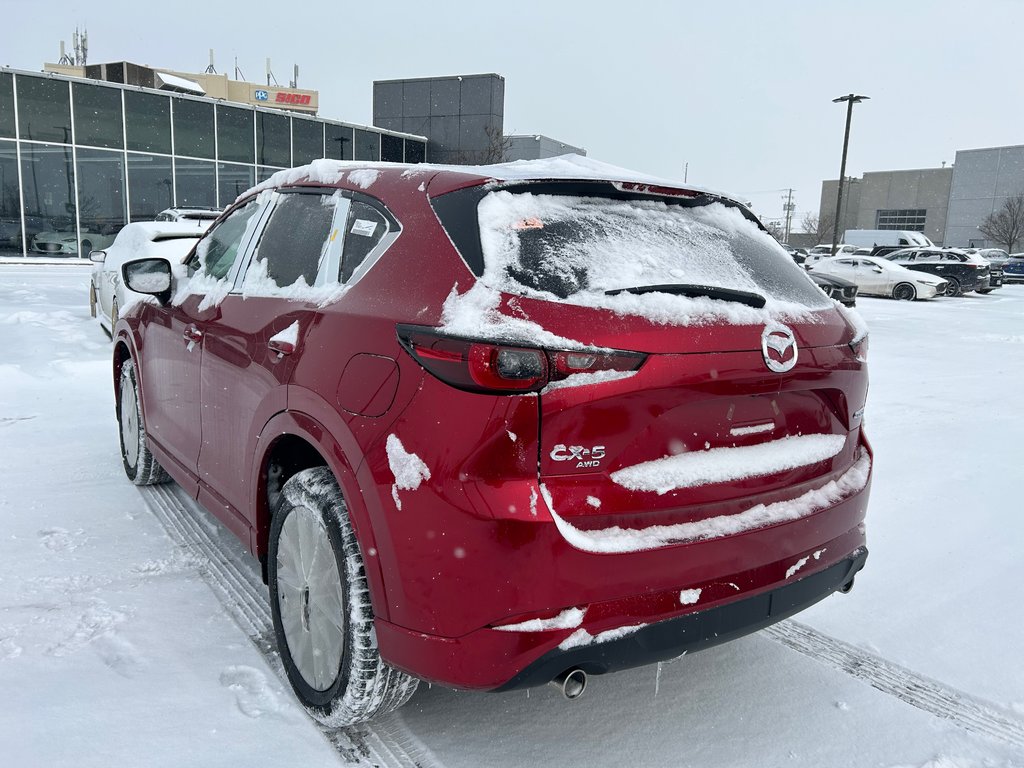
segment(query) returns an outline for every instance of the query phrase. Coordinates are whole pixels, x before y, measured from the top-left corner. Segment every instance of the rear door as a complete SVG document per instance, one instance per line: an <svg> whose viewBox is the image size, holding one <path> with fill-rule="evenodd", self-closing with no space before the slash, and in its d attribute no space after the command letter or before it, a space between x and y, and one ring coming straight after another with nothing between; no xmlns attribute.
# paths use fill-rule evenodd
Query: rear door
<svg viewBox="0 0 1024 768"><path fill-rule="evenodd" d="M249 497L253 450L260 430L272 415L287 408L286 387L302 346L303 337L316 318L317 302L339 286L341 250L349 200L320 190L295 190L274 194L265 227L252 240L250 261L233 289L218 305L218 312L203 322L204 354L202 363L203 439L198 465L210 506L229 510L227 519L243 531L256 521L250 519Z"/></svg>

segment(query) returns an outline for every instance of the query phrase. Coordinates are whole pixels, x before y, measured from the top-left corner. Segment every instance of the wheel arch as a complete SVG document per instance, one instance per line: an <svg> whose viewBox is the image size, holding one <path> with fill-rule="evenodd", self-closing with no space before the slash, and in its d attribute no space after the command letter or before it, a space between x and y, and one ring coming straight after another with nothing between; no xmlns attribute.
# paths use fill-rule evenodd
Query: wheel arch
<svg viewBox="0 0 1024 768"><path fill-rule="evenodd" d="M120 384L121 370L124 362L130 359L135 360L135 355L128 342L124 337L116 337L113 345L112 362L112 376L114 391L114 396L115 414L120 405ZM143 397L141 382L139 388L139 395L140 403L145 414L145 405ZM136 374L138 380L139 373L137 369Z"/></svg>
<svg viewBox="0 0 1024 768"><path fill-rule="evenodd" d="M250 548L261 564L264 581L268 580L267 559L272 511L276 493L288 478L305 469L320 466L330 469L342 492L357 541L362 552L366 576L375 613L387 619L386 591L379 557L367 557L367 553L376 552L376 536L356 478L358 462L354 465L332 433L313 417L301 412L285 411L275 415L260 432L254 457L250 487L250 508L254 514Z"/></svg>

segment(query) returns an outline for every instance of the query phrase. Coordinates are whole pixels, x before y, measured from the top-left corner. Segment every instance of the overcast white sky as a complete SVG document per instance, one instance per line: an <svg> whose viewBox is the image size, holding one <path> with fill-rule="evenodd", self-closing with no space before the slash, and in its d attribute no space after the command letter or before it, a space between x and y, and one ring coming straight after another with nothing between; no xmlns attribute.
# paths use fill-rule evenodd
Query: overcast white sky
<svg viewBox="0 0 1024 768"><path fill-rule="evenodd" d="M187 71L203 71L212 46L219 72L232 72L235 56L247 80L260 81L269 55L278 81L287 83L293 62L300 64L300 86L321 91L321 116L368 124L372 122L372 80L495 72L506 77L505 133L542 133L586 148L592 157L646 172L681 179L687 162L691 183L729 191L752 202L761 216L780 216L783 188L794 187L798 213L817 210L822 179L838 177L845 109L830 99L854 91L872 98L855 108L847 173L936 166L953 161L956 149L1024 143L1024 100L1021 96L1020 30L1024 28L1024 3L1020 0L885 0L773 2L517 1L504 3L395 1L270 3L47 1L0 0L0 64L32 71L59 57L59 40L70 42L75 25L88 26L90 63L124 60Z"/></svg>

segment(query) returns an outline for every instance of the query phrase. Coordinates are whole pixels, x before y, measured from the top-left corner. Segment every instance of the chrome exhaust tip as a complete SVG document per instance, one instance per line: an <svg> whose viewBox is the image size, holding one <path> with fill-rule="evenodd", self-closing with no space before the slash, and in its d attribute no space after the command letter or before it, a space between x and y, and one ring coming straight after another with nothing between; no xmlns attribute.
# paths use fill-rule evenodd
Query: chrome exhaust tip
<svg viewBox="0 0 1024 768"><path fill-rule="evenodd" d="M576 668L565 671L549 683L560 691L564 698L568 700L574 700L583 695L587 685L587 674L581 669Z"/></svg>

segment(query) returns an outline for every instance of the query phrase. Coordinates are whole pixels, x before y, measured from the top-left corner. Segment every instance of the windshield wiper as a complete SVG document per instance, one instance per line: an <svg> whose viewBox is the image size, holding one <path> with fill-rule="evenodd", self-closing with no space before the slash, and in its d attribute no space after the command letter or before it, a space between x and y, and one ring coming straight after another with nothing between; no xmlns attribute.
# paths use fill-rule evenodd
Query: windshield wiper
<svg viewBox="0 0 1024 768"><path fill-rule="evenodd" d="M756 293L722 287L692 284L662 284L631 287L608 290L604 294L611 296L623 293L628 293L640 295L650 293L664 293L692 297L706 297L719 300L736 302L756 308L764 308L766 301L765 297Z"/></svg>

